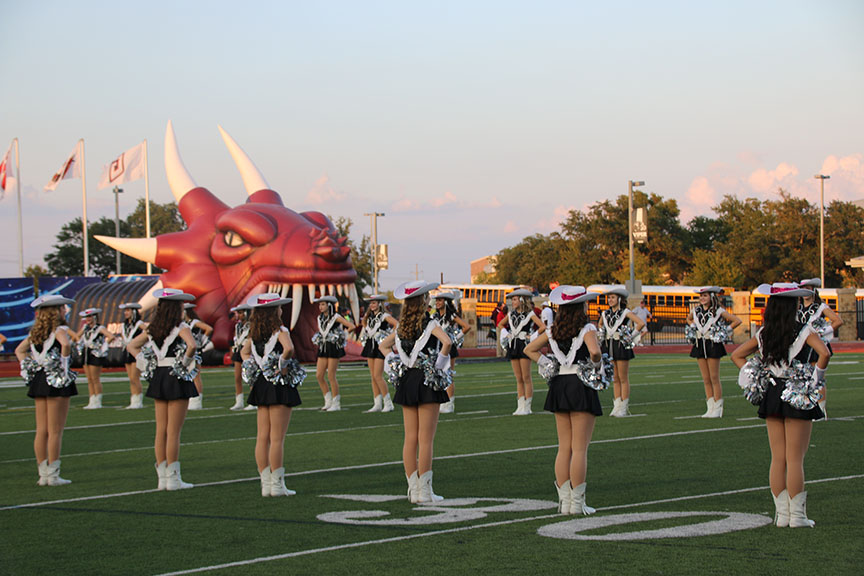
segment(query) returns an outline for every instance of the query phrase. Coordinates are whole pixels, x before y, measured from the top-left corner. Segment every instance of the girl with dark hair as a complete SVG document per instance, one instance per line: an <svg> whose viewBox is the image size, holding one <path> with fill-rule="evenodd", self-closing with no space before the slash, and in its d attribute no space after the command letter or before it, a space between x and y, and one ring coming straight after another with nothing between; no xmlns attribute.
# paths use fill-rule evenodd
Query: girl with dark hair
<svg viewBox="0 0 864 576"><path fill-rule="evenodd" d="M385 361L388 378L396 387L394 401L402 406L404 433L402 459L408 486L408 500L413 503L427 503L443 500L432 489L432 467L434 440L437 427L440 405L448 401L446 390L450 382L450 360L451 340L437 322L428 316L429 291L437 288L438 284L413 281L398 286L394 292L395 297L404 301L398 326L380 345L380 351L388 357Z"/></svg>
<svg viewBox="0 0 864 576"><path fill-rule="evenodd" d="M324 398L325 402L321 410L330 412L341 411L341 397L339 393L339 386L336 376L340 358L346 354L344 350L346 330L350 332L355 329L355 325L336 312L337 297L328 295L320 297L316 301L319 307L318 330L311 340L318 346L318 355L316 369L316 378Z"/></svg>
<svg viewBox="0 0 864 576"><path fill-rule="evenodd" d="M641 332L646 324L625 306L630 293L624 288L614 288L605 292L607 299L608 308L601 312L599 336L602 352L608 354L614 365L614 392L613 409L609 415L613 417L625 417L629 415L630 388L629 375L629 363L635 356L632 349L635 344L635 336Z"/></svg>
<svg viewBox="0 0 864 576"><path fill-rule="evenodd" d="M138 313L142 306L136 302L128 302L117 306L123 311L124 321L121 326L121 337L123 345L124 364L130 384L130 404L125 409L143 409L143 394L141 382L141 374L134 357L126 349L133 339L143 332L145 326Z"/></svg>
<svg viewBox="0 0 864 576"><path fill-rule="evenodd" d="M800 297L810 295L812 291L789 283L762 284L753 293L769 297L763 319L763 324L756 336L740 346L732 354L731 359L740 370L739 384L750 402L759 407L758 417L765 419L771 454L769 482L775 505L775 524L779 527L807 527L815 525L806 515L806 492L804 488L804 460L809 444L813 421L824 415L818 405L818 389L824 379L824 374L830 359L830 352L811 326L798 324L796 318ZM798 361L796 357L806 342L818 356L815 367ZM747 355L758 353L748 361Z"/></svg>
<svg viewBox="0 0 864 576"><path fill-rule="evenodd" d="M532 411L531 405L533 398L533 384L531 372L531 360L524 353L525 348L531 338L532 332L536 330L540 333L545 332L545 326L534 312L533 301L533 293L526 289L518 289L509 293L510 303L509 312L500 319L498 324L499 332L506 327L508 331L506 339L502 339L502 345L506 350L506 355L510 362L517 384L517 409L512 415L530 415Z"/></svg>
<svg viewBox="0 0 864 576"><path fill-rule="evenodd" d="M595 417L603 415L595 381L586 380L584 374L593 374L602 368L600 345L596 335L596 327L588 322L587 302L597 298L598 293L588 293L583 286L560 285L550 293L550 302L558 306L557 316L551 328L551 336L547 333L541 334L525 348L525 353L541 368L541 375L548 376L549 387L544 408L555 415L558 443L558 450L555 461L555 484L559 499L559 511L563 514L583 515L592 514L595 510L587 505L585 496L587 468L587 452L593 433ZM541 355L540 350L548 343L553 354L552 358Z"/></svg>
<svg viewBox="0 0 864 576"><path fill-rule="evenodd" d="M39 474L38 486L57 486L71 483L60 476L62 438L70 405L70 398L78 394L75 382L77 374L69 369L72 346L70 336L65 322L63 308L67 304L73 304L74 300L57 295L45 295L34 300L31 305L35 310L35 320L29 335L16 347L15 354L21 366L21 375L28 385L28 396L35 399L36 430L34 448Z"/></svg>
<svg viewBox="0 0 864 576"><path fill-rule="evenodd" d="M194 296L178 289L164 288L154 291L152 295L158 302L151 321L144 332L132 340L126 350L146 366L141 375L149 382L146 396L154 399L156 423L154 448L158 481L157 489L171 491L194 487L182 480L179 460L180 438L190 399L199 395L193 381L198 372L200 363L195 340L189 327L183 320L183 302L194 300Z"/></svg>
<svg viewBox="0 0 864 576"><path fill-rule="evenodd" d="M78 341L78 346L88 384L89 402L83 409L101 409L103 388L101 382L101 372L108 350L108 346L115 336L99 323L99 316L103 310L96 308L89 308L80 312L81 326L78 332L74 333L74 339Z"/></svg>
<svg viewBox="0 0 864 576"><path fill-rule="evenodd" d="M833 357L830 341L842 325L843 321L837 313L824 303L819 295L818 290L821 286L821 278L813 278L800 281L800 285L813 290L813 296L804 296L798 312L798 323L802 324L808 324L814 329L826 345ZM798 357L801 362L815 363L817 356L810 346L805 345ZM827 419L827 394L825 386L820 389L820 396L819 405L824 415L824 419Z"/></svg>
<svg viewBox="0 0 864 576"><path fill-rule="evenodd" d="M188 325L195 340L197 352L200 356L210 346L210 337L213 332L213 327L202 321L200 319L195 311L196 305L193 303L187 303L183 305L184 317L184 322ZM194 382L198 395L189 399L188 410L199 410L203 409L203 378L199 370L194 378Z"/></svg>
<svg viewBox="0 0 864 576"><path fill-rule="evenodd" d="M435 313L434 317L451 339L452 343L450 354L450 367L452 371L455 367L456 359L459 355L459 348L463 345L464 337L471 331L472 327L462 319L457 308L460 294L452 292L443 292L435 295ZM447 389L449 401L440 407L440 413L453 413L455 409L455 379Z"/></svg>
<svg viewBox="0 0 864 576"><path fill-rule="evenodd" d="M715 286L707 286L698 289L699 303L689 314L687 319L689 339L694 343L689 356L697 359L705 390L707 409L701 418L722 418L724 402L720 378L720 359L726 355L725 342L731 341L732 331L741 324L741 319L722 308L719 296L723 289Z"/></svg>
<svg viewBox="0 0 864 576"><path fill-rule="evenodd" d="M384 357L379 350L378 346L397 325L397 321L390 314L383 310L383 305L386 300L386 296L377 294L371 296L365 313L361 321L362 330L359 338L363 344L362 356L367 359L367 364L372 382L373 398L373 406L365 413L384 412L393 411L394 407L383 373L384 367Z"/></svg>
<svg viewBox="0 0 864 576"><path fill-rule="evenodd" d="M297 388L305 380L306 373L297 361L293 359L294 349L288 330L282 325L282 306L291 302L292 298L282 298L276 292L252 296L246 303L252 310L249 335L242 348L244 380L252 386L247 403L257 407L257 432L255 450L255 457L261 482L261 493L263 497L289 496L297 492L286 488L284 481L284 443L293 408L302 404Z"/></svg>
<svg viewBox="0 0 864 576"><path fill-rule="evenodd" d="M247 341L250 328L249 315L251 308L247 303L243 303L230 309L230 311L235 314L236 322L234 329L234 333L231 358L234 370L235 402L229 409L233 411L256 409L253 405L244 406L244 400L242 374L242 367L243 359L241 353L245 343Z"/></svg>

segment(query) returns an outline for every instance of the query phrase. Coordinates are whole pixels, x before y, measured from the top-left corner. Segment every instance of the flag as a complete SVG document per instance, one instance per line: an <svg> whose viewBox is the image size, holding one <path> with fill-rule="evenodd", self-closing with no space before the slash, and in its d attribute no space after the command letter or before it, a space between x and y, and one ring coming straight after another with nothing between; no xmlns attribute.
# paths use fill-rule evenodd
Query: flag
<svg viewBox="0 0 864 576"><path fill-rule="evenodd" d="M12 147L10 144L10 147L0 163L0 201L5 197L5 193L7 189L7 184L11 187L14 177L11 173L12 169L11 160L11 155Z"/></svg>
<svg viewBox="0 0 864 576"><path fill-rule="evenodd" d="M128 150L122 154L112 162L104 166L98 187L100 190L108 187L122 184L126 182L137 180L145 177L145 165L144 161L145 143L142 143Z"/></svg>
<svg viewBox="0 0 864 576"><path fill-rule="evenodd" d="M43 188L47 191L54 191L61 180L68 179L81 178L81 164L79 160L79 146L77 143L72 154L63 164L59 171L53 175L51 181Z"/></svg>

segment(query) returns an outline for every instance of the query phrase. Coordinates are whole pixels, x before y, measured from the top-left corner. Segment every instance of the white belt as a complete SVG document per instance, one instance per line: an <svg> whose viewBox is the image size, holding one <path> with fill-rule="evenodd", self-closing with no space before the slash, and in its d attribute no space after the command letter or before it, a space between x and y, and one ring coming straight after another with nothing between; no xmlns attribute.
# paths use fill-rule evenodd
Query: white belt
<svg viewBox="0 0 864 576"><path fill-rule="evenodd" d="M569 366L561 365L559 369L559 374L563 375L567 375L576 374L578 369L577 365L575 363Z"/></svg>
<svg viewBox="0 0 864 576"><path fill-rule="evenodd" d="M175 357L166 357L168 358L158 360L157 362L157 366L160 367L171 367L174 365L175 361Z"/></svg>

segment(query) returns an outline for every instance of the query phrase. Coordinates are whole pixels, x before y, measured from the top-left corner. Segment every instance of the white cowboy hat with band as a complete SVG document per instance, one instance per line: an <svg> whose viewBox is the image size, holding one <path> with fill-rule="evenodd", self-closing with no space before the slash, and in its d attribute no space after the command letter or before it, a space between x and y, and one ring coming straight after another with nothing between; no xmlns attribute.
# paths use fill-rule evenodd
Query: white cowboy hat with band
<svg viewBox="0 0 864 576"><path fill-rule="evenodd" d="M794 297L812 296L814 292L810 289L801 287L796 283L779 283L767 284L762 284L754 290L755 294L767 296Z"/></svg>
<svg viewBox="0 0 864 576"><path fill-rule="evenodd" d="M191 294L186 293L179 289L169 288L164 288L153 291L152 295L154 298L162 300L179 301L190 301L195 300L195 296Z"/></svg>
<svg viewBox="0 0 864 576"><path fill-rule="evenodd" d="M588 301L596 299L600 294L593 292L588 292L584 286L559 285L550 293L549 298L551 303L560 306L582 303Z"/></svg>
<svg viewBox="0 0 864 576"><path fill-rule="evenodd" d="M439 283L429 283L424 280L416 280L400 284L394 291L394 297L398 299L403 300L420 296L426 294L432 290L436 289L439 285Z"/></svg>
<svg viewBox="0 0 864 576"><path fill-rule="evenodd" d="M261 308L278 307L292 302L292 298L282 298L280 294L274 293L267 293L263 294L254 295L247 300L246 305L254 309Z"/></svg>
<svg viewBox="0 0 864 576"><path fill-rule="evenodd" d="M60 306L70 304L74 304L75 300L56 294L46 294L33 300L30 305L33 308Z"/></svg>

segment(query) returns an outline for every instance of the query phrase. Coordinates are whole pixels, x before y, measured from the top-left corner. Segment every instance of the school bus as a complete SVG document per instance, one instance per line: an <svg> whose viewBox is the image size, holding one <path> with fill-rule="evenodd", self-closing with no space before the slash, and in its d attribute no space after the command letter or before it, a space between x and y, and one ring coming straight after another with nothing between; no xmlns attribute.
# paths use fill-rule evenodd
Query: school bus
<svg viewBox="0 0 864 576"><path fill-rule="evenodd" d="M762 322L762 318L768 297L751 292L750 299L750 316L749 320L752 325L761 326ZM820 288L818 291L820 297L830 308L836 312L838 303L837 298L837 288ZM855 295L856 299L859 303L864 301L864 289L858 288Z"/></svg>
<svg viewBox="0 0 864 576"><path fill-rule="evenodd" d="M484 317L489 317L498 303L502 303L506 304L506 295L511 292L517 289L533 289L529 286L525 285L507 285L503 284L491 285L469 284L441 284L435 293L446 291L459 291L463 298L477 300L476 311L478 319Z"/></svg>

